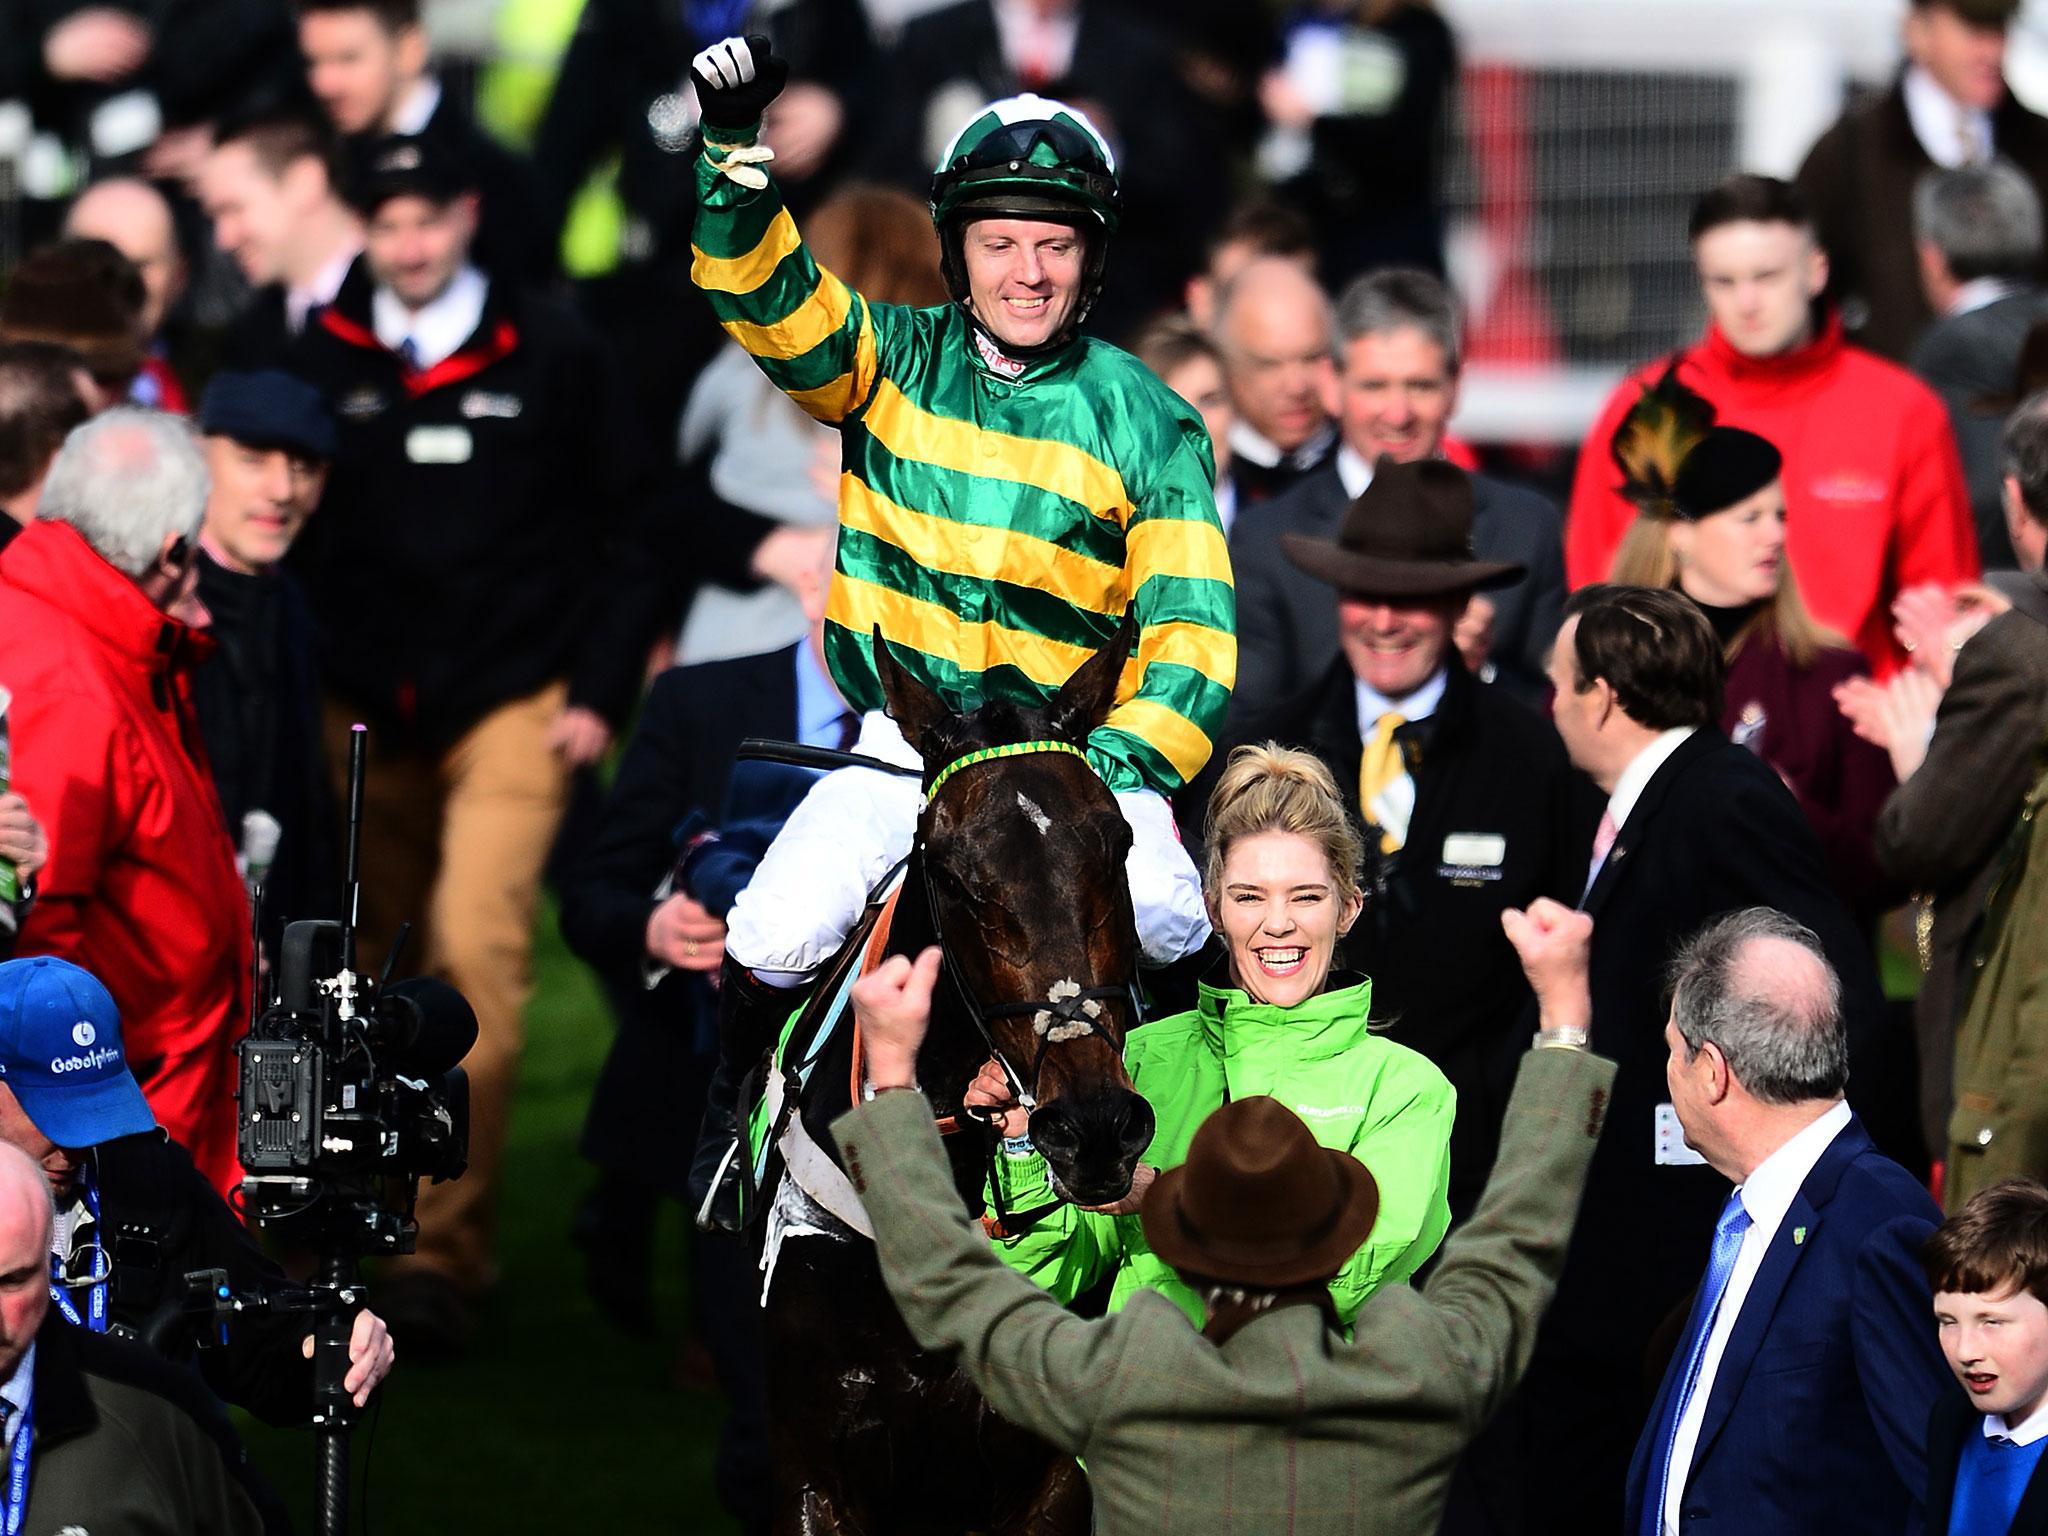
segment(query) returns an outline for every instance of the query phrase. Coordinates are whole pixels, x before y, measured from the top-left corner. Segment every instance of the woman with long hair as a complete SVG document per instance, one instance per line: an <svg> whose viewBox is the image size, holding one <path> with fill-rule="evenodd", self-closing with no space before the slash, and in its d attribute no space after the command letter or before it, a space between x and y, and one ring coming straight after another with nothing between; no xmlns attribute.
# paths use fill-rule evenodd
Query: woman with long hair
<svg viewBox="0 0 2048 1536"><path fill-rule="evenodd" d="M1421 1054L1371 1032L1371 981L1335 968L1337 944L1363 910L1361 838L1328 769L1314 755L1269 744L1234 751L1209 805L1203 889L1224 956L1201 988L1196 1009L1146 1023L1127 1037L1124 1055L1133 1083L1154 1109L1156 1129L1128 1199L1098 1211L1063 1205L1029 1139L1028 1116L1011 1101L1006 1080L992 1062L965 1096L969 1106L988 1110L1007 1139L995 1162L999 1211L1051 1210L1016 1232L996 1232L998 1253L1065 1301L1114 1274L1110 1308L1120 1308L1138 1289L1157 1289L1202 1325L1203 1299L1148 1247L1136 1206L1156 1173L1183 1163L1197 1127L1224 1102L1270 1094L1301 1116L1323 1146L1347 1152L1368 1164L1380 1185L1381 1207L1368 1239L1329 1285L1336 1320L1345 1328L1376 1288L1408 1279L1433 1253L1448 1227L1448 1151L1456 1094L1441 1072Z"/></svg>
<svg viewBox="0 0 2048 1536"><path fill-rule="evenodd" d="M1617 552L1609 577L1616 584L1677 588L1705 612L1721 641L1728 667L1721 722L1724 732L1768 761L1798 799L1819 839L1837 890L1851 910L1872 918L1888 904L1872 848L1876 818L1896 782L1886 755L1858 737L1834 703L1834 688L1868 669L1859 651L1811 618L1785 555L1786 506L1780 450L1758 434L1713 423L1713 408L1668 371L1625 417L1612 442L1613 455L1638 514Z"/></svg>

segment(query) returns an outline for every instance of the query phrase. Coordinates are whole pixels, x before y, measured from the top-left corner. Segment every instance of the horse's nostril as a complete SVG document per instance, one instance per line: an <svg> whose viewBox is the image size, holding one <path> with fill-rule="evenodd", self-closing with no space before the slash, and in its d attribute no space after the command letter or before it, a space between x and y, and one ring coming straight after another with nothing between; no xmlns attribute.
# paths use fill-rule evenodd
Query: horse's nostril
<svg viewBox="0 0 2048 1536"><path fill-rule="evenodd" d="M1129 1096L1119 1136L1119 1146L1126 1156L1135 1158L1144 1152L1153 1138L1155 1130L1155 1118L1149 1102L1139 1095L1133 1094Z"/></svg>
<svg viewBox="0 0 2048 1536"><path fill-rule="evenodd" d="M1079 1128L1063 1104L1042 1106L1030 1119L1029 1135L1041 1154L1054 1161L1069 1160L1078 1155L1081 1138Z"/></svg>

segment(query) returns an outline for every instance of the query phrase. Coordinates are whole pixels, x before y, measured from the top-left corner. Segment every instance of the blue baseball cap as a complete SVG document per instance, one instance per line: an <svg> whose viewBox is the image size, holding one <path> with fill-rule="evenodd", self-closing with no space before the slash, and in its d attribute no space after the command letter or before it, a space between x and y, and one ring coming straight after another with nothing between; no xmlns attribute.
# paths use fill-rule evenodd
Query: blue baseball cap
<svg viewBox="0 0 2048 1536"><path fill-rule="evenodd" d="M0 1084L10 1089L33 1124L57 1146L83 1149L111 1139L156 1129L157 1121L125 1062L118 1009L107 989L86 970L56 957L41 956L0 963Z"/></svg>
<svg viewBox="0 0 2048 1536"><path fill-rule="evenodd" d="M296 450L320 461L330 461L336 453L336 426L319 391L307 381L279 369L224 371L214 376L202 397L198 420L201 433L228 438L251 447Z"/></svg>

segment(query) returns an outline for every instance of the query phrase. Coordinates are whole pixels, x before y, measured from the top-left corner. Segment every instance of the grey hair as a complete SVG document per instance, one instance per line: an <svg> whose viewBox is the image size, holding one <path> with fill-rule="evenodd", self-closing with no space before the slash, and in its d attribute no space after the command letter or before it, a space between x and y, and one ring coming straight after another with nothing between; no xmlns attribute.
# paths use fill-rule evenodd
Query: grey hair
<svg viewBox="0 0 2048 1536"><path fill-rule="evenodd" d="M1997 159L1981 164L1929 171L1916 183L1913 204L1915 238L1938 249L1956 281L1965 282L1986 277L2024 280L2039 264L2044 244L2042 201L2027 176L2008 161Z"/></svg>
<svg viewBox="0 0 2048 1536"><path fill-rule="evenodd" d="M1719 1049L1736 1080L1758 1101L1776 1105L1842 1097L1849 1073L1847 1038L1842 1016L1840 982L1815 933L1771 908L1751 907L1712 921L1680 947L1669 970L1673 1021L1691 1057L1710 1041ZM1807 952L1816 967L1811 984L1784 984L1784 978L1752 974L1746 964L1757 941L1783 940Z"/></svg>
<svg viewBox="0 0 2048 1536"><path fill-rule="evenodd" d="M2003 472L2017 482L2023 507L2035 521L2048 524L2048 389L2031 395L2016 408L2008 419L2003 434Z"/></svg>
<svg viewBox="0 0 2048 1536"><path fill-rule="evenodd" d="M210 479L196 433L182 417L138 407L115 407L72 430L52 462L38 501L37 517L71 524L102 558L129 577L140 580L158 560L168 537L196 537L209 494Z"/></svg>
<svg viewBox="0 0 2048 1536"><path fill-rule="evenodd" d="M1336 317L1340 341L1346 346L1362 337L1387 333L1407 326L1417 329L1443 350L1447 371L1456 376L1461 364L1461 325L1456 299L1442 279L1423 269L1392 267L1370 272L1354 280L1337 300Z"/></svg>

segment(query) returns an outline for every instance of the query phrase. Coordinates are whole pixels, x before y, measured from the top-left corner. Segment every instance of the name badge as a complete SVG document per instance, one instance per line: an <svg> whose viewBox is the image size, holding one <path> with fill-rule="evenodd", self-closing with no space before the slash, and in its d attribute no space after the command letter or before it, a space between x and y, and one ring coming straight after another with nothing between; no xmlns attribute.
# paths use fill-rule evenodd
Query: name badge
<svg viewBox="0 0 2048 1536"><path fill-rule="evenodd" d="M407 434L405 448L408 459L415 464L455 465L469 462L473 453L473 438L468 428L454 425L415 427Z"/></svg>
<svg viewBox="0 0 2048 1536"><path fill-rule="evenodd" d="M1678 1166L1705 1165L1706 1160L1685 1141L1682 1126L1671 1103L1666 1102L1656 1106L1654 1113L1654 1162L1660 1166Z"/></svg>
<svg viewBox="0 0 2048 1536"><path fill-rule="evenodd" d="M1468 885L1499 881L1503 878L1506 841L1503 835L1464 832L1449 834L1444 840L1438 876L1455 884Z"/></svg>

